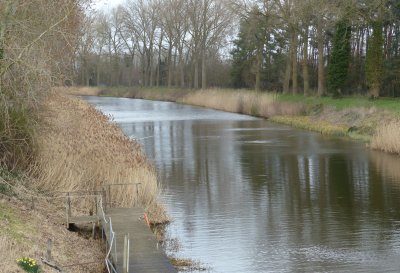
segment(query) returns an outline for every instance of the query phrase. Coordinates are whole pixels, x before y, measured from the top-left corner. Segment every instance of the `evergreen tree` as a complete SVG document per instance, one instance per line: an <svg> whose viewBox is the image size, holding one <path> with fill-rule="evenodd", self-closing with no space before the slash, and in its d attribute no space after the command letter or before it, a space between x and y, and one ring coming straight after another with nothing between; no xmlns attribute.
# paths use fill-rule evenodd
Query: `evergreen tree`
<svg viewBox="0 0 400 273"><path fill-rule="evenodd" d="M232 58L231 77L233 86L236 88L240 88L249 87L246 82L246 78L248 78L248 74L250 70L252 62L253 62L254 56L252 56L251 51L247 42L246 36L244 32L242 24L240 30L238 37L234 42L234 48L231 52Z"/></svg>
<svg viewBox="0 0 400 273"><path fill-rule="evenodd" d="M368 42L368 49L366 59L366 73L367 83L370 89L370 93L371 97L375 98L379 97L380 93L381 84L383 71L383 24L382 20L377 20L372 22L373 33Z"/></svg>
<svg viewBox="0 0 400 273"><path fill-rule="evenodd" d="M235 87L255 87L255 89L259 89L261 84L261 75L264 69L263 62L264 64L264 49L267 42L267 32L265 24L265 15L260 11L258 7L254 7L249 13L247 18L240 21L240 30L238 35L238 39L234 41L235 48L231 53L233 61L231 71L232 82Z"/></svg>
<svg viewBox="0 0 400 273"><path fill-rule="evenodd" d="M342 20L337 23L335 37L334 35L332 53L328 69L328 90L335 96L340 96L344 90L346 84L348 79L349 66L351 57L351 48L350 44L351 36L351 27L347 20Z"/></svg>

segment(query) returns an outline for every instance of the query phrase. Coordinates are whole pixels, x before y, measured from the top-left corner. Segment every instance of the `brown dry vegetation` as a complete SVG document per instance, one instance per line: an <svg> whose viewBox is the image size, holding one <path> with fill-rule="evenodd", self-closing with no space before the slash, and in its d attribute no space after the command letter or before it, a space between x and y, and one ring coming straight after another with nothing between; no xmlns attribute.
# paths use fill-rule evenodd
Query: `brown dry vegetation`
<svg viewBox="0 0 400 273"><path fill-rule="evenodd" d="M304 112L304 105L297 103L278 102L274 93L263 93L252 91L235 90L217 89L209 89L190 93L179 100L179 102L231 112L239 113L256 116L265 117L266 118L277 115L298 115Z"/></svg>
<svg viewBox="0 0 400 273"><path fill-rule="evenodd" d="M111 199L114 206L130 206L137 204L146 208L150 213L149 217L155 222L161 222L167 219L164 210L157 202L159 191L156 172L147 159L141 147L137 142L126 137L116 124L110 122L109 118L80 99L54 93L45 100L41 114L41 125L36 137L38 146L35 163L32 171L35 177L34 186L42 191L47 192L87 190L101 190L104 185L113 184L141 183L137 192L134 186L116 186L111 188Z"/></svg>
<svg viewBox="0 0 400 273"><path fill-rule="evenodd" d="M370 144L372 148L395 154L400 154L400 121L398 120L396 121L392 121L386 124L382 125L377 129L376 133L372 139L371 144ZM394 168L397 169L399 168Z"/></svg>

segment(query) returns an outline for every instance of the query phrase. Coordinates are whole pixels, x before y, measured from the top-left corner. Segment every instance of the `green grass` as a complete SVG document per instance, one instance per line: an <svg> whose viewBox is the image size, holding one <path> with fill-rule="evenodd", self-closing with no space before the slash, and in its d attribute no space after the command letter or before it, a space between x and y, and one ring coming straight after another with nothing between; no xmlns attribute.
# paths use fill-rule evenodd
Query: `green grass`
<svg viewBox="0 0 400 273"><path fill-rule="evenodd" d="M279 94L276 98L280 101L295 102L302 102L309 106L318 105L330 106L334 107L338 110L354 107L361 107L370 108L375 107L395 112L400 114L400 99L388 98L382 98L371 100L366 97L355 97L355 96L339 98L325 97L319 97L313 96L307 97L300 95L283 94Z"/></svg>
<svg viewBox="0 0 400 273"><path fill-rule="evenodd" d="M26 236L26 234L37 234L33 227L29 222L32 219L22 219L20 215L19 215L10 207L4 204L0 204L0 223L5 222L8 224L0 230L0 234L3 234L11 238L20 244L24 244L30 246L33 244Z"/></svg>

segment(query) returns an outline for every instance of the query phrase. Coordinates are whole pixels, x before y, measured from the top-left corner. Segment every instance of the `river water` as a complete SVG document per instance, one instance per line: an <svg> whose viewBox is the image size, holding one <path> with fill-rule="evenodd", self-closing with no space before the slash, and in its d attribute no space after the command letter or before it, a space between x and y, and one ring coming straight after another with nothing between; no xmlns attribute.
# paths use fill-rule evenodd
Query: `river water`
<svg viewBox="0 0 400 273"><path fill-rule="evenodd" d="M173 255L198 261L211 272L400 272L400 158L366 149L363 144L279 125L257 118L164 102L111 98L89 97L85 98L105 113L111 115L128 136L138 139L157 168L164 189L162 197L173 220L167 229L167 238L177 239L179 250Z"/></svg>

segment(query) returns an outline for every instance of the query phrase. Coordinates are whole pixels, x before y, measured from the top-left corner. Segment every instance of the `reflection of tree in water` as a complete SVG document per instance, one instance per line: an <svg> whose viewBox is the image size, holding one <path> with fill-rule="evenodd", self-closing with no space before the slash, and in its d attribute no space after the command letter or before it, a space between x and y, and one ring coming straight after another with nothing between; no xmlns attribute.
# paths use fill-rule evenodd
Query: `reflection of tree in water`
<svg viewBox="0 0 400 273"><path fill-rule="evenodd" d="M370 171L371 180L370 191L370 211L379 213L383 217L388 217L391 219L400 220L400 204L398 201L400 197L400 157L382 152L371 151L369 159L371 164Z"/></svg>
<svg viewBox="0 0 400 273"><path fill-rule="evenodd" d="M351 174L351 158L344 154L334 154L330 156L328 163L328 170L329 195L330 203L334 211L341 214L344 214L350 217L354 214L355 205L354 204L355 200L352 177Z"/></svg>

